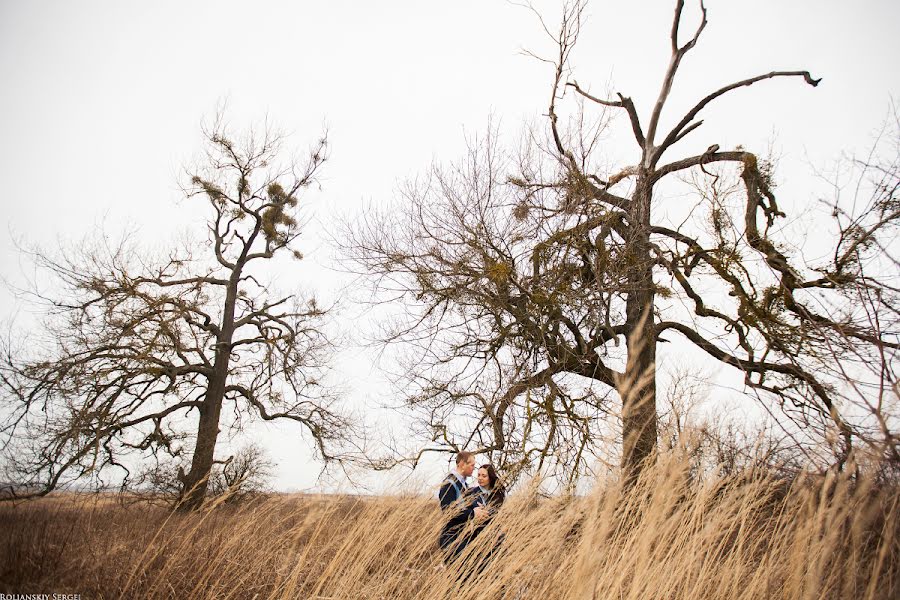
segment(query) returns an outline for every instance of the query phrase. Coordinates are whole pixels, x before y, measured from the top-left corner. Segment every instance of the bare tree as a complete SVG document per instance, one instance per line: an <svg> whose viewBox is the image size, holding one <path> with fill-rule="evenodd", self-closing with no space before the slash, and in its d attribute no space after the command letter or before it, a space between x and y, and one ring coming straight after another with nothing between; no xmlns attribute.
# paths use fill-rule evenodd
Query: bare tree
<svg viewBox="0 0 900 600"><path fill-rule="evenodd" d="M264 263L281 255L302 257L292 248L301 230L297 220L299 198L326 160L326 138L317 141L306 160L279 167L281 138L270 131L234 140L219 121L205 132L207 151L204 167L190 173L185 196L208 204L206 243L180 244L155 261L124 237L117 244L105 238L63 250L55 256L39 250L29 251L38 269L52 276L57 288L49 294L32 287L27 295L45 312L41 334L19 337L13 331L3 343L0 372L6 415L2 430L7 456L28 496L47 494L62 482L99 473L108 466L123 469L127 485L129 471L123 456L131 454L178 457L190 452L189 469L179 471L183 506L194 509L204 500L225 409L233 409L232 427L240 428L244 417L296 421L312 436L322 457L330 458L329 446L346 433L347 421L332 409L334 395L323 383L331 344L323 329L326 312L313 298L303 299L296 293L277 294L265 280ZM195 434L184 429L185 418L197 414Z"/></svg>
<svg viewBox="0 0 900 600"><path fill-rule="evenodd" d="M734 91L775 78L791 78L815 87L820 82L805 70L774 71L724 85L701 98L667 130L660 121L683 59L695 48L707 24L707 9L700 3L700 22L687 40L681 31L684 2L677 0L670 33L671 55L651 114L641 117L631 97L600 98L571 77L570 56L582 28L583 3L567 4L558 30L541 23L556 46L551 84L546 136L531 135L516 156L498 149L495 135L471 145L468 158L449 168L435 167L428 177L409 185L394 213L369 216L348 231L347 251L365 272L376 274L380 289L415 307L407 319L393 322L385 340L406 339L411 354L406 374L410 406L419 410L431 444L420 451L453 451L463 448L492 453L511 471L552 460L574 478L598 440L608 439L613 396L622 399L622 466L631 478L654 453L657 442L656 356L658 344L681 338L715 360L743 372L746 386L769 398L806 427L836 431L842 441L838 461L843 460L859 427L840 414L847 393L831 374L835 356L858 365L880 354L894 355L897 349L897 290L877 260L898 225L895 189L878 197L872 211L833 221L832 260L810 264L779 235L778 221L785 216L775 199L771 163L742 148L722 149L714 142L700 155L671 157L681 140L700 129L703 109ZM635 165L609 167L600 155L600 132L619 111L625 117L640 157ZM672 223L657 206L659 189L680 179L693 183L685 220ZM867 313L883 315L877 328L855 302L862 293L867 299ZM560 118L563 105L576 108L571 118Z"/></svg>
<svg viewBox="0 0 900 600"><path fill-rule="evenodd" d="M225 497L225 502L239 502L265 493L273 474L274 464L268 459L265 451L259 444L251 443L242 447L224 461L211 478L210 488L214 495Z"/></svg>
<svg viewBox="0 0 900 600"><path fill-rule="evenodd" d="M263 496L269 491L276 464L271 461L264 448L256 442L251 442L238 448L226 458L214 460L208 480L207 497L216 499L217 503L237 503ZM180 478L178 460L174 459L170 461L145 464L142 470L130 477L131 483L128 489L123 489L119 497L123 504L142 503L160 504L169 507L179 507L184 499L182 482Z"/></svg>

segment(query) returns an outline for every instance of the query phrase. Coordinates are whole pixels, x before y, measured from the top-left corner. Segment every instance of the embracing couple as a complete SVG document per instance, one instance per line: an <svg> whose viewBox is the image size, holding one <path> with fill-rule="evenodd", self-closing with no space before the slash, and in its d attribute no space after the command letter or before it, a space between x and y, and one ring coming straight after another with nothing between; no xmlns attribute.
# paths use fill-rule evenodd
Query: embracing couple
<svg viewBox="0 0 900 600"><path fill-rule="evenodd" d="M479 466L476 478L478 485L468 486L467 480L475 470L476 459L473 453L463 451L456 454L456 468L449 473L441 485L438 495L442 511L448 515L439 537L439 546L443 550L445 563L450 564L459 556L468 544L484 530L503 503L505 496L505 489L498 479L497 473L491 463ZM466 528L470 522L474 523L474 528Z"/></svg>

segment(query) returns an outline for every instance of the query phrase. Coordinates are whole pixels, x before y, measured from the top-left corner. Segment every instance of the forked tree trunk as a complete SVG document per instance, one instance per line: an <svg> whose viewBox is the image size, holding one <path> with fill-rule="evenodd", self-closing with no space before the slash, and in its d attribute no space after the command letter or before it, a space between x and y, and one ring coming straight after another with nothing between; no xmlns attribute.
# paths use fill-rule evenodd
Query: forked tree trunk
<svg viewBox="0 0 900 600"><path fill-rule="evenodd" d="M626 376L619 386L619 392L623 402L623 443L622 466L626 481L633 484L642 469L651 462L655 454L657 438L656 384L655 379L656 346L654 313L655 291L653 279L653 257L650 244L650 210L652 191L645 171L639 175L629 214L631 224L628 257L628 293L626 305L626 322L628 331Z"/></svg>

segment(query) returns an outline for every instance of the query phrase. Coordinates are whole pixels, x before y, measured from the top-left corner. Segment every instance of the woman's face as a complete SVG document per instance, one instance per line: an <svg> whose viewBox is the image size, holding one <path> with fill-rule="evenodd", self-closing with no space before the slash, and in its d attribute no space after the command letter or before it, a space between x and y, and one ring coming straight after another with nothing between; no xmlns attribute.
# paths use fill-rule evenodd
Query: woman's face
<svg viewBox="0 0 900 600"><path fill-rule="evenodd" d="M489 488L489 479L488 472L486 468L480 468L477 473L477 479L478 485L484 488Z"/></svg>

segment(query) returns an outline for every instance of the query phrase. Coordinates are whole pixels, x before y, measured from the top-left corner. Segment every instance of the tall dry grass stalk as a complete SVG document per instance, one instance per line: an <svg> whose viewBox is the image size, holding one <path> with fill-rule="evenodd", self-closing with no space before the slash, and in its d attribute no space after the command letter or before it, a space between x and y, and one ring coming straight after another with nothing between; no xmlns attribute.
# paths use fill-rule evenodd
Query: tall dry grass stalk
<svg viewBox="0 0 900 600"><path fill-rule="evenodd" d="M174 514L142 504L123 505L111 497L63 496L0 508L3 533L0 585L5 592L32 593L75 592L86 598L436 598L483 599L504 598L729 599L900 598L898 488L844 475L799 478L789 482L760 474L694 481L684 460L665 456L628 491L614 481L600 482L590 496L542 498L528 489L513 494L492 524L469 546L458 565L445 569L435 542L442 517L434 500L409 497L276 497L237 506L218 505L200 514Z"/></svg>

